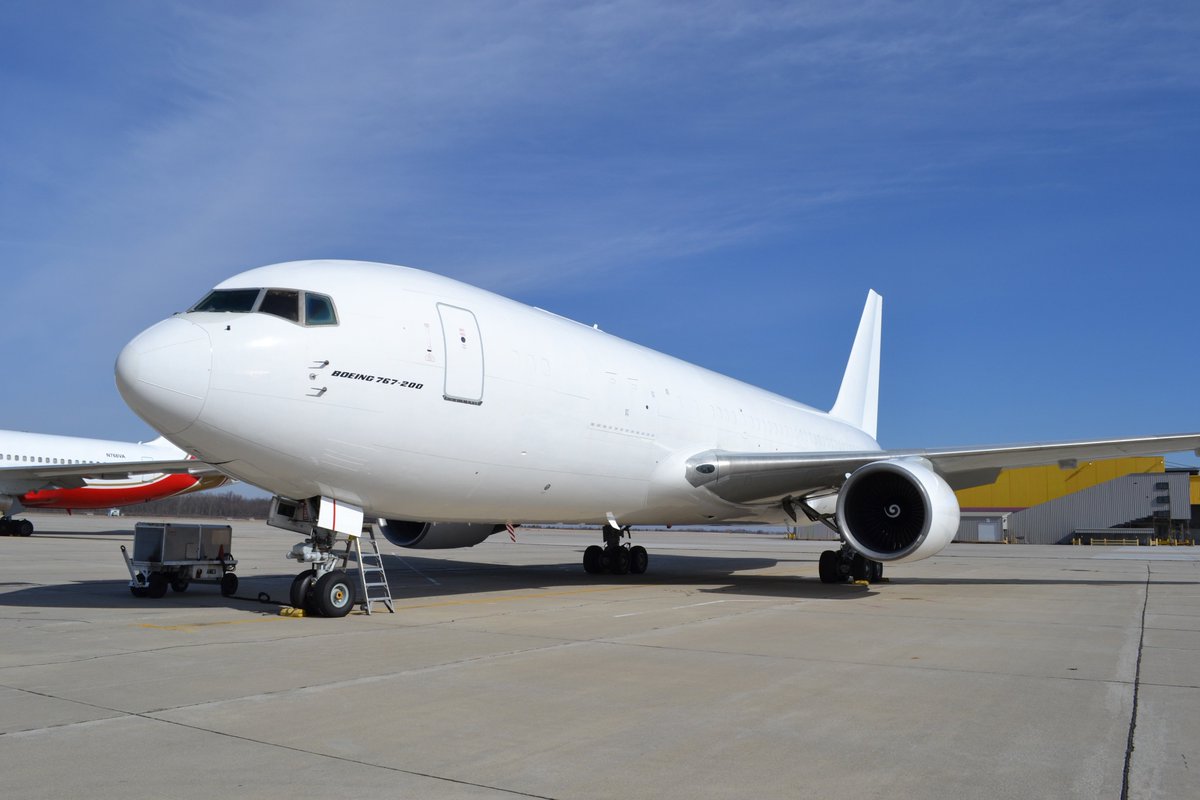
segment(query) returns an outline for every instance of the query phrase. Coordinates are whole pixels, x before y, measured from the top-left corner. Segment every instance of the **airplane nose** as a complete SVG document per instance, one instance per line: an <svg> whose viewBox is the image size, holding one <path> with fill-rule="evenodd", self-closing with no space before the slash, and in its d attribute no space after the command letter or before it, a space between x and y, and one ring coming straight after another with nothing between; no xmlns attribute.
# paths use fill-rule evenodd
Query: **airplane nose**
<svg viewBox="0 0 1200 800"><path fill-rule="evenodd" d="M210 337L204 329L187 320L174 317L160 322L144 331L128 343L119 354L115 367L116 381L119 392L132 410L163 434L177 434L188 428L200 414L208 394L212 357Z"/></svg>

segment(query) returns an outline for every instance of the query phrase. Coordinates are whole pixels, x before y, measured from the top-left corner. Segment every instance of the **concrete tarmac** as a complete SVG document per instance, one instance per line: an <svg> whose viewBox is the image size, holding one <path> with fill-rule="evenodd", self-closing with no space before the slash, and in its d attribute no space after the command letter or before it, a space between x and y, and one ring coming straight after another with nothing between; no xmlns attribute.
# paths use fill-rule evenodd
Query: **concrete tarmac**
<svg viewBox="0 0 1200 800"><path fill-rule="evenodd" d="M579 563L598 533L519 529L515 545L503 533L470 550L414 551L383 546L398 611L335 619L283 617L257 594L284 601L298 565L282 558L297 538L255 522L232 522L241 588L233 599L206 585L157 600L132 598L118 547L132 539L133 518L29 515L39 530L32 538L0 538L0 790L6 798L680 798L1122 798L1193 798L1200 787L1200 548L1117 548L955 545L928 561L886 568L889 584L826 586L817 581L817 558L826 545L753 534L658 532L635 535L652 555L646 576L587 576Z"/></svg>

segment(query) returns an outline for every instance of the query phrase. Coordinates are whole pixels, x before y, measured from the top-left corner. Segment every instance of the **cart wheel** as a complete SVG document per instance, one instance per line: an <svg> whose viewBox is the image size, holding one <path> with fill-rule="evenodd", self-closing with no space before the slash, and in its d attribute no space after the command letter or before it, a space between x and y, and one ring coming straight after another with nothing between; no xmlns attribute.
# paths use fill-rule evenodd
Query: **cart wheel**
<svg viewBox="0 0 1200 800"><path fill-rule="evenodd" d="M154 599L162 598L165 595L169 585L169 579L164 573L158 572L154 572L149 575L147 590L147 596Z"/></svg>
<svg viewBox="0 0 1200 800"><path fill-rule="evenodd" d="M235 594L238 588L238 578L236 574L232 573L225 573L221 579L220 584L220 591L223 596L231 596Z"/></svg>
<svg viewBox="0 0 1200 800"><path fill-rule="evenodd" d="M299 573L293 580L290 591L290 602L294 608L307 610L311 608L312 591L315 580L315 570L309 569Z"/></svg>
<svg viewBox="0 0 1200 800"><path fill-rule="evenodd" d="M147 598L149 592L147 587L141 586L130 586L129 588L132 595L138 598Z"/></svg>
<svg viewBox="0 0 1200 800"><path fill-rule="evenodd" d="M183 592L187 590L189 586L189 582L187 578L179 576L170 580L170 588L176 592Z"/></svg>
<svg viewBox="0 0 1200 800"><path fill-rule="evenodd" d="M333 570L318 579L313 590L314 604L319 614L328 617L344 617L349 613L354 604L354 585L343 570Z"/></svg>

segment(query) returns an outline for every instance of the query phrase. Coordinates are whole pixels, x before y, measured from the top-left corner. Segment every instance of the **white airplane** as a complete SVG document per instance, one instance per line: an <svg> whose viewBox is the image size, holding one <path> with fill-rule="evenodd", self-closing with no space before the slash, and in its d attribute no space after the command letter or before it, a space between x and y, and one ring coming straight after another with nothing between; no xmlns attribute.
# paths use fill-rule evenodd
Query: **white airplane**
<svg viewBox="0 0 1200 800"><path fill-rule="evenodd" d="M29 520L11 518L25 508L48 508L73 510L113 508L216 487L228 481L226 476L197 461L162 437L147 443L134 443L14 431L0 431L0 535L30 536L35 528Z"/></svg>
<svg viewBox="0 0 1200 800"><path fill-rule="evenodd" d="M376 518L389 541L408 548L470 547L513 523L603 523L602 544L587 547L582 561L587 572L642 573L648 565L646 549L623 541L632 526L729 522L781 523L802 516L826 522L841 535L842 547L822 553L818 571L823 582L881 578L883 562L913 561L934 555L954 538L960 513L953 489L993 482L1002 468L1125 455L1200 449L1200 434L995 447L882 450L876 440L882 300L870 292L835 405L827 413L606 334L599 330L435 274L398 266L346 261L303 261L256 268L225 280L193 307L147 329L125 346L116 363L117 385L128 405L157 430L200 460L275 494L270 523L308 535L292 556L311 565L293 583L292 601L338 617L353 606L354 590L332 549L338 534L359 535L364 516Z"/></svg>

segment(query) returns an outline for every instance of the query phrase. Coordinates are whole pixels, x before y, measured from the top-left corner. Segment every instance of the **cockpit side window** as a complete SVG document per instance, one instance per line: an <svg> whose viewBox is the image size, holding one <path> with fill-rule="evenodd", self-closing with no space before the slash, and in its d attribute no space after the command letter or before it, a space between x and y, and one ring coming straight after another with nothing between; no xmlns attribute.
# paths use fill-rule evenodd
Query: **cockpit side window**
<svg viewBox="0 0 1200 800"><path fill-rule="evenodd" d="M258 287L248 289L238 289L214 290L189 310L193 312L231 312L246 313L252 311L261 291Z"/></svg>
<svg viewBox="0 0 1200 800"><path fill-rule="evenodd" d="M337 319L332 300L327 296L310 292L305 292L305 324L310 326L327 325L337 325Z"/></svg>
<svg viewBox="0 0 1200 800"><path fill-rule="evenodd" d="M267 289L258 308L259 312L275 315L294 322L299 322L299 292L295 290L281 289Z"/></svg>

